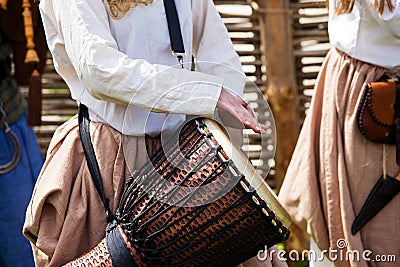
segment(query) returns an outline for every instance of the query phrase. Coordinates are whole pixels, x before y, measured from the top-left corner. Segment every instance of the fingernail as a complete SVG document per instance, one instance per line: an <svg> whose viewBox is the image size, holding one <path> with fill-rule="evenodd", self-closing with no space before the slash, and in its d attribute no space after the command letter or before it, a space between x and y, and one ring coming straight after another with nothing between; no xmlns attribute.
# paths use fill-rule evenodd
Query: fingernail
<svg viewBox="0 0 400 267"><path fill-rule="evenodd" d="M250 122L247 120L246 120L243 122L247 125L250 125Z"/></svg>

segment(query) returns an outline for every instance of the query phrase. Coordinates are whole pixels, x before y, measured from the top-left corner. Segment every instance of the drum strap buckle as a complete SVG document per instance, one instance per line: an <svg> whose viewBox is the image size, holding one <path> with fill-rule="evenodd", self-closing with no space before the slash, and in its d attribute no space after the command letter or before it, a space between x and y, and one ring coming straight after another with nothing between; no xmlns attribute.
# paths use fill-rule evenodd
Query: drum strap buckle
<svg viewBox="0 0 400 267"><path fill-rule="evenodd" d="M178 60L178 61L183 69L183 60L186 54L185 55L185 50L182 35L179 19L175 3L176 2L172 0L164 0L164 4L168 26L169 33L171 45L172 53Z"/></svg>

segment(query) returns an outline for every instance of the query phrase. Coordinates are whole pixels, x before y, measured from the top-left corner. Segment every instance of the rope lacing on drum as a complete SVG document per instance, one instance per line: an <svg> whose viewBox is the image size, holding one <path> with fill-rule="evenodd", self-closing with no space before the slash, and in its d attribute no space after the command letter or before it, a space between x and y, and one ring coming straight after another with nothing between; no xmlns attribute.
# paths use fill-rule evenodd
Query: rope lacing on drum
<svg viewBox="0 0 400 267"><path fill-rule="evenodd" d="M138 253L142 254L144 259L150 262L157 262L180 261L173 266L180 266L189 264L202 257L204 250L218 252L220 248L235 241L224 241L223 236L231 234L245 220L254 220L256 215L265 217L241 233L244 237L261 227L268 221L274 225L272 230L265 231L265 235L272 235L272 239L281 240L288 234L280 222L275 220L275 214L271 212L266 203L255 193L246 180L205 125L198 119L196 127L186 128L181 139L181 146L186 147L190 142L190 138L196 131L201 130L204 140L197 139L189 148L185 158L190 158L197 150L197 146L201 147L206 142L211 141L213 145L202 159L218 156L221 160L212 172L191 193L173 203L169 203L177 192L175 188L160 192L163 187L177 170L176 166L171 167L171 162L163 160L164 154L160 150L152 160L155 166L148 166L139 172L132 175L127 184L126 194L122 196L117 215L123 229L130 238L133 245ZM191 207L191 213L179 215L182 211L182 206L186 204L201 186L218 177L221 172L229 169L232 175L237 175L238 182L240 182L239 191L245 192L229 204L225 205L217 215L205 223L195 224L196 220L207 207L206 205ZM204 230L208 229L224 215L241 210L246 206L249 208L240 213L238 221L234 221L220 229L204 234ZM150 224L157 221L160 216L179 204L178 208L154 230L149 231ZM149 175L152 168L163 171L170 170L162 179L146 184L147 180L153 181ZM160 247L151 247L156 238L162 238L163 233L167 230L171 231L171 229L177 229ZM200 247L191 257L179 261L180 255L196 246ZM142 206L144 202L147 206L137 214L133 212L138 204ZM203 243L210 242L210 238L216 245L212 248L201 247ZM179 136L167 145L165 151L169 151L175 142L180 141ZM193 172L178 182L178 186L183 185L191 176ZM241 251L241 256L251 252L242 247L234 249ZM197 170L201 168L202 161L200 159L191 170ZM265 216L252 214L254 209L261 209ZM176 160L177 155L174 150L168 158L172 161ZM162 204L153 200L157 197L164 200ZM153 208L157 208L152 215L145 218ZM162 252L168 249L174 251L166 255ZM183 239L183 231L189 234L188 238ZM248 206L249 201L253 201L256 205ZM175 215L180 217L171 223ZM178 224L182 221L186 222L182 225ZM277 228L281 231L273 232ZM260 242L258 240L252 240L248 241ZM194 233L200 233L199 237ZM150 191L150 195L145 193ZM220 224L216 224L218 229ZM234 174L230 168L234 170Z"/></svg>

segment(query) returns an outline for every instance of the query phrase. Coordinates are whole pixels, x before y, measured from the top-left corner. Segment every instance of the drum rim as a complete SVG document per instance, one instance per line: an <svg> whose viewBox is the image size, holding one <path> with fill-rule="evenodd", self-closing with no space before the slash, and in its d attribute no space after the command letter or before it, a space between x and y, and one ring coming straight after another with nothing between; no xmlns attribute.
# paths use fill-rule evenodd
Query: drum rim
<svg viewBox="0 0 400 267"><path fill-rule="evenodd" d="M224 150L227 156L232 160L234 164L237 168L244 176L246 180L256 191L258 196L264 200L267 204L270 209L274 212L277 219L281 221L283 225L288 229L292 223L291 217L279 201L277 196L264 179L257 173L255 168L239 149L232 145L232 144L228 137L220 126L214 121L210 119L204 118L203 121L218 143Z"/></svg>

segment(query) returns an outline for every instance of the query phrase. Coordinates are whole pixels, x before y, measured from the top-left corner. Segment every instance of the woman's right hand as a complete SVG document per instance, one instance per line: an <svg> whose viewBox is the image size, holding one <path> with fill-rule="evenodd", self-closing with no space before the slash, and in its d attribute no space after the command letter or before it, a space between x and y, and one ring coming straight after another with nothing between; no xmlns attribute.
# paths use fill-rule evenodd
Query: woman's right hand
<svg viewBox="0 0 400 267"><path fill-rule="evenodd" d="M243 126L248 129L251 129L255 132L260 134L264 132L267 128L266 126L259 123L257 119L256 115L254 111L247 101L235 96L228 91L224 88L222 88L221 93L219 99L217 103L217 107L219 112L219 116L223 123L225 123L229 126L237 128L243 128Z"/></svg>

